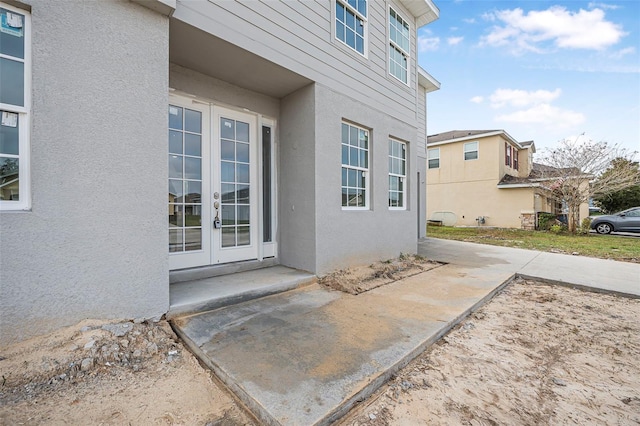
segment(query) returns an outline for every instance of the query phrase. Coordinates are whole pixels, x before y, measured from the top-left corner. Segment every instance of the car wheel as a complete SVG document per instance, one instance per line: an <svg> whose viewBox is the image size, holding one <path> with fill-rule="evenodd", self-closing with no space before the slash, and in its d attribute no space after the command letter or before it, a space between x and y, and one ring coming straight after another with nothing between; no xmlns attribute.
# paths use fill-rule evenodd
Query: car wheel
<svg viewBox="0 0 640 426"><path fill-rule="evenodd" d="M598 234L609 234L613 231L613 227L608 223L599 223L595 228Z"/></svg>

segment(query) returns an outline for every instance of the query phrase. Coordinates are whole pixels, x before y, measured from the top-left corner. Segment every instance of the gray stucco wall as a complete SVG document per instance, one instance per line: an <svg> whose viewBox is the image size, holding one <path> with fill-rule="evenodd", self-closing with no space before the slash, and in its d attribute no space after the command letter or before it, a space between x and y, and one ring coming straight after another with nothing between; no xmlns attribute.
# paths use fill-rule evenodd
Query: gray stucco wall
<svg viewBox="0 0 640 426"><path fill-rule="evenodd" d="M317 83L315 92L316 114L315 120L316 150L315 167L316 171L315 200L317 207L316 230L316 273L322 274L337 268L395 257L401 253L415 253L417 249L416 150L417 130L415 126L396 119L359 101L347 97ZM370 172L371 194L369 210L348 211L341 208L341 125L343 118L370 130ZM407 174L409 201L407 211L388 210L388 141L390 136L408 143Z"/></svg>
<svg viewBox="0 0 640 426"><path fill-rule="evenodd" d="M317 204L315 184L321 171L317 169L316 153L317 133L316 128L315 83L288 95L281 102L281 116L279 128L278 162L278 207L279 251L280 262L285 265L316 273L316 243L317 235L316 216L323 213L324 203Z"/></svg>
<svg viewBox="0 0 640 426"><path fill-rule="evenodd" d="M31 163L32 211L0 214L0 345L25 339L88 318L128 318L157 316L167 312L169 301L166 207L167 156L166 151L168 65L168 19L144 7L125 1L80 2L40 0L21 0L32 6L33 48Z"/></svg>

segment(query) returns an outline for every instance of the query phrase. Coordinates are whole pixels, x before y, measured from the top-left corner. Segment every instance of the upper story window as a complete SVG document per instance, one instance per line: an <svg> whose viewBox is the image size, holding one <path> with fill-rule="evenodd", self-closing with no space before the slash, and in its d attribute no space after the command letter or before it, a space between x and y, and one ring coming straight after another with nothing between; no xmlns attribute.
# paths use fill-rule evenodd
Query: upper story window
<svg viewBox="0 0 640 426"><path fill-rule="evenodd" d="M512 163L512 146L505 142L505 165L511 167Z"/></svg>
<svg viewBox="0 0 640 426"><path fill-rule="evenodd" d="M434 169L439 168L440 152L440 148L433 148L428 150L428 169Z"/></svg>
<svg viewBox="0 0 640 426"><path fill-rule="evenodd" d="M25 11L0 2L0 170L0 210L25 210L30 209L29 178L30 78L31 61L30 56L30 15Z"/></svg>
<svg viewBox="0 0 640 426"><path fill-rule="evenodd" d="M389 49L389 73L405 84L409 84L409 72L408 74L410 59L410 29L409 25L394 9L389 8L389 38L390 42Z"/></svg>
<svg viewBox="0 0 640 426"><path fill-rule="evenodd" d="M365 47L367 19L367 0L336 0L336 38L359 53L365 56Z"/></svg>
<svg viewBox="0 0 640 426"><path fill-rule="evenodd" d="M519 154L518 150L514 148L513 151L513 167L515 170L519 170L519 163L518 158Z"/></svg>
<svg viewBox="0 0 640 426"><path fill-rule="evenodd" d="M342 139L341 143L342 153L342 205L343 209L366 209L369 205L369 171L368 167L369 161L369 131L362 128L342 122Z"/></svg>
<svg viewBox="0 0 640 426"><path fill-rule="evenodd" d="M467 143L464 144L464 160L473 160L478 158L478 143L476 140L475 142L471 142Z"/></svg>
<svg viewBox="0 0 640 426"><path fill-rule="evenodd" d="M389 144L389 208L406 210L406 143L405 143L390 139Z"/></svg>

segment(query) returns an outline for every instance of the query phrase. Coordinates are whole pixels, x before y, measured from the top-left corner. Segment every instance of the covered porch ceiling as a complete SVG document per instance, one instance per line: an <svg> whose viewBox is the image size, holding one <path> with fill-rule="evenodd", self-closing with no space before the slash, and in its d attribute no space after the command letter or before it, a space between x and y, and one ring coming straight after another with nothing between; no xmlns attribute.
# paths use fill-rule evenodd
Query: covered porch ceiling
<svg viewBox="0 0 640 426"><path fill-rule="evenodd" d="M276 98L281 98L311 83L312 81L287 69L183 22L175 18L171 18L169 30L169 58L170 62L193 70L240 87Z"/></svg>

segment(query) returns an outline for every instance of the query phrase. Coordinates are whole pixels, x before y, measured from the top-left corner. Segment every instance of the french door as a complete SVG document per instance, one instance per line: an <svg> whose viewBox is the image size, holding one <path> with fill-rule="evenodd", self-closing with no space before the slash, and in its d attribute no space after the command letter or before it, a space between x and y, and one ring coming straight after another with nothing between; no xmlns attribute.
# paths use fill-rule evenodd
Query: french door
<svg viewBox="0 0 640 426"><path fill-rule="evenodd" d="M172 94L170 98L169 113L169 192L168 207L170 269L177 269L254 259L258 258L262 240L259 236L259 167L258 156L259 150L258 121L255 115L208 104Z"/></svg>

